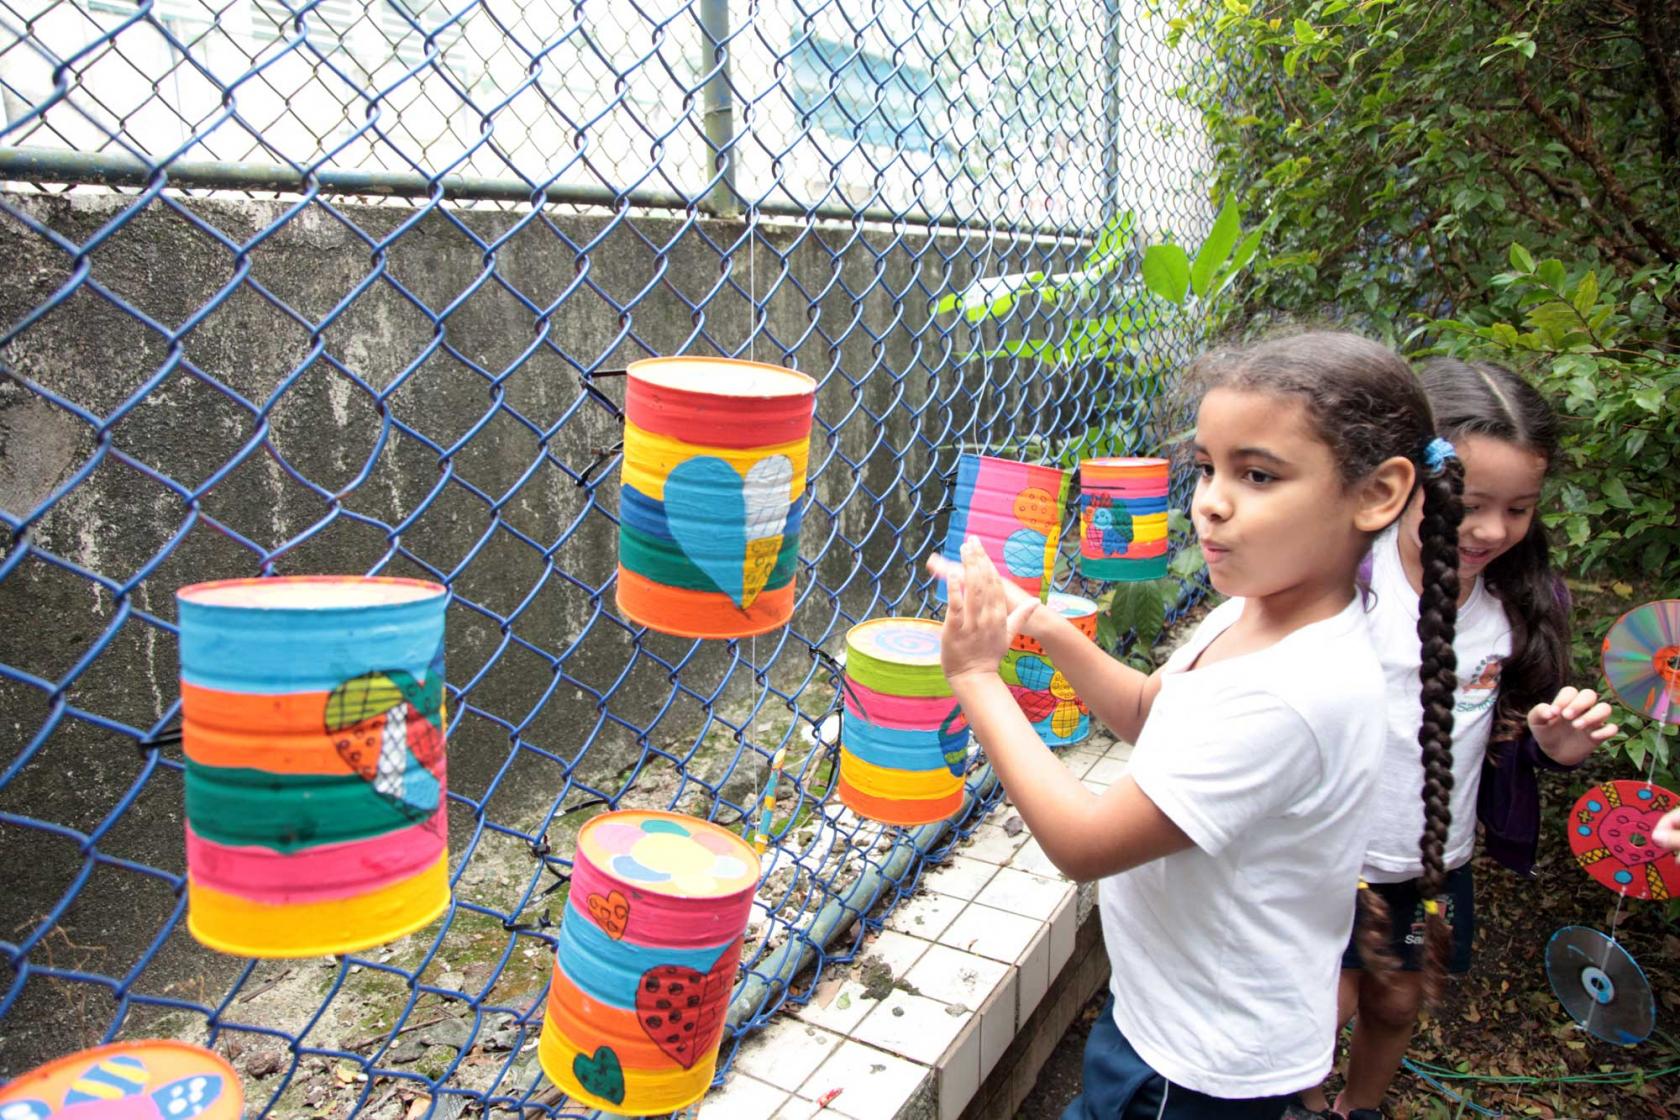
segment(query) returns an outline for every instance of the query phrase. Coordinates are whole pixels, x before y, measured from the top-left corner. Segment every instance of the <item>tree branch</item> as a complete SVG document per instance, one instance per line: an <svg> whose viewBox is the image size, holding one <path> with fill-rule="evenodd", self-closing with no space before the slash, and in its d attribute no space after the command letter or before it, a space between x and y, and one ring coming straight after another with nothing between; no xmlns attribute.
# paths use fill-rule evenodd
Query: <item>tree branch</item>
<svg viewBox="0 0 1680 1120"><path fill-rule="evenodd" d="M1518 93L1533 116L1543 124L1579 159L1593 171L1609 202L1645 240L1646 244L1668 263L1680 263L1680 249L1644 217L1609 163L1591 131L1591 119L1582 100L1579 110L1584 130L1579 134L1570 129L1540 98L1529 81L1524 66L1520 63L1511 69Z"/></svg>
<svg viewBox="0 0 1680 1120"><path fill-rule="evenodd" d="M1666 166L1672 171L1680 160L1680 94L1658 24L1657 0L1640 0L1637 9L1636 20L1639 33L1638 40L1653 75L1657 102L1663 113L1660 147Z"/></svg>

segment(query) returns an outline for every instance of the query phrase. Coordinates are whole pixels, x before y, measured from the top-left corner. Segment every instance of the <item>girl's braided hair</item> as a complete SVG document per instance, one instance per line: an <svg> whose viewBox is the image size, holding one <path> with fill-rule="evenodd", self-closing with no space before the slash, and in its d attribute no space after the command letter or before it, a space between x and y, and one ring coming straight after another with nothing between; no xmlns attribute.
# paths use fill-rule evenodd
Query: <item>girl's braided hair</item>
<svg viewBox="0 0 1680 1120"><path fill-rule="evenodd" d="M1198 360L1189 375L1199 391L1220 387L1286 394L1300 400L1318 436L1331 449L1345 485L1358 483L1389 458L1404 457L1416 464L1424 501L1420 532L1423 569L1418 628L1421 650L1421 699L1423 715L1419 733L1425 776L1422 792L1426 822L1420 842L1423 868L1419 889L1428 906L1424 984L1428 999L1439 995L1451 933L1438 904L1445 878L1443 855L1450 822L1453 712L1458 681L1453 647L1459 594L1457 535L1461 516L1462 468L1455 457L1438 462L1430 455L1437 428L1427 395L1407 363L1387 348L1353 333L1313 331L1270 339L1248 348L1213 352ZM1374 891L1360 890L1360 940L1369 973L1380 977L1395 964L1388 948L1388 914Z"/></svg>

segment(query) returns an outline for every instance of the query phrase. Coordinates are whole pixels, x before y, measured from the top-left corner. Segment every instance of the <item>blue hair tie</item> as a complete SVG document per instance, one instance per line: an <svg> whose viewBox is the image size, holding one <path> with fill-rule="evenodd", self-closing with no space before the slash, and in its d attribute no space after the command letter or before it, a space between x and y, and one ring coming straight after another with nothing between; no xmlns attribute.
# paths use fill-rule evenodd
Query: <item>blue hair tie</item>
<svg viewBox="0 0 1680 1120"><path fill-rule="evenodd" d="M1457 458L1456 451L1452 443L1447 440L1437 437L1426 446L1424 458L1426 467L1432 472L1439 472L1443 467L1446 461Z"/></svg>

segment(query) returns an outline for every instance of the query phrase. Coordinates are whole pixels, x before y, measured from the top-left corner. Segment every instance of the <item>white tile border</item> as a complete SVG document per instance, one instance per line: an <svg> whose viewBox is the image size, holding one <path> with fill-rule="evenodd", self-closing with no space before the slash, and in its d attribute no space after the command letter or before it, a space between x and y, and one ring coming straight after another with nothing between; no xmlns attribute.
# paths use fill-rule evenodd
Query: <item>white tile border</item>
<svg viewBox="0 0 1680 1120"><path fill-rule="evenodd" d="M730 1120L891 1120L914 1102L918 1117L931 1103L939 1120L957 1120L1072 957L1078 930L1094 894L1063 878L1025 829L1013 837L1001 827L1015 811L1003 802L975 830L973 842L924 874L918 888L858 950L858 959L876 958L892 970L895 988L879 1001L864 997L865 986L853 977L821 985L824 1003L806 1003L743 1045L729 1081L705 1103L712 1108L738 1079L743 1106L730 1112ZM1090 743L1059 756L1094 790L1123 771L1130 746ZM841 1092L821 1107L822 1096L837 1089Z"/></svg>

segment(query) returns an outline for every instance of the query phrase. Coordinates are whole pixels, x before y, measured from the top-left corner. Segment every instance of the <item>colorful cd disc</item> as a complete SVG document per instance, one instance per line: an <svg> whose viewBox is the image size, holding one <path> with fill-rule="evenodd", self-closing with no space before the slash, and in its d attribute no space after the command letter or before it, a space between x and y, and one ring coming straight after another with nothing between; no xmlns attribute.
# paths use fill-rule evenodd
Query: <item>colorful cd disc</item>
<svg viewBox="0 0 1680 1120"><path fill-rule="evenodd" d="M1583 926L1566 926L1555 931L1548 943L1545 956L1548 979L1561 1004L1574 1021L1600 1039L1623 1045L1635 1045L1645 1040L1654 1028L1655 1012L1652 991L1640 966L1617 942L1597 931Z"/></svg>
<svg viewBox="0 0 1680 1120"><path fill-rule="evenodd" d="M1673 854L1656 846L1650 834L1660 817L1680 801L1672 791L1642 781L1622 779L1606 782L1583 793L1571 811L1568 823L1570 847L1580 865L1591 877L1614 892L1635 898L1664 900L1680 896L1680 865Z"/></svg>
<svg viewBox="0 0 1680 1120"><path fill-rule="evenodd" d="M1649 602L1624 614L1611 628L1602 644L1602 669L1608 684L1625 706L1648 719L1669 724L1680 724L1680 598Z"/></svg>

